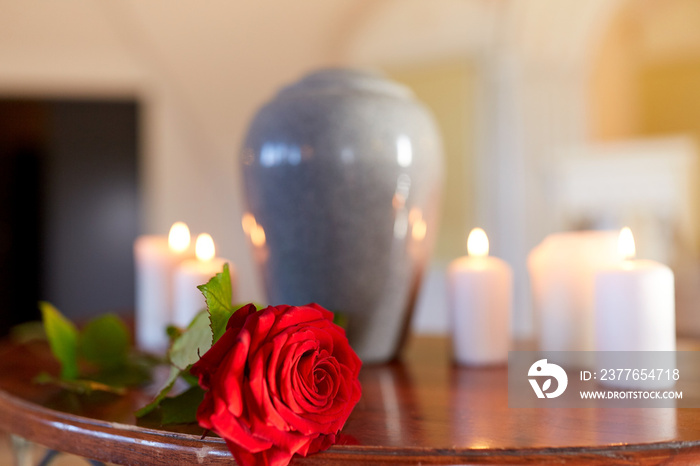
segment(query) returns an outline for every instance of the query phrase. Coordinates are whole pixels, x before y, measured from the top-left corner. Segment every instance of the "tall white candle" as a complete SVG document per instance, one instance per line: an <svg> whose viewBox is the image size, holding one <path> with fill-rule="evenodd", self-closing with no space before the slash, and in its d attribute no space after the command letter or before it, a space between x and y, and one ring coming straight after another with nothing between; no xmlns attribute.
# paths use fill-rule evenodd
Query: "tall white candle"
<svg viewBox="0 0 700 466"><path fill-rule="evenodd" d="M622 259L614 266L598 272L595 277L595 305L596 351L676 351L674 277L670 268L660 263L649 260L634 260L635 252L634 239L628 227L619 232L619 252Z"/></svg>
<svg viewBox="0 0 700 466"><path fill-rule="evenodd" d="M504 363L507 361L510 339L510 325L512 302L512 269L507 263L500 259L488 256L489 249L488 238L482 229L473 229L468 238L468 255L454 260L448 268L449 302L451 308L454 356L457 363L469 365L483 365Z"/></svg>
<svg viewBox="0 0 700 466"><path fill-rule="evenodd" d="M215 257L215 245L210 235L203 233L198 236L195 244L196 259L191 259L181 262L175 271L174 282L174 316L173 323L180 327L186 327L198 312L206 308L206 303L203 295L197 286L207 283L212 277L223 270L223 265L228 261L232 285L232 289L235 295L236 272L230 261Z"/></svg>
<svg viewBox="0 0 700 466"><path fill-rule="evenodd" d="M160 352L167 348L168 344L166 328L172 321L172 280L175 267L183 260L194 255L194 251L190 246L190 234L187 225L181 222L176 222L171 228L168 237L152 235L139 236L134 244L135 272L135 292L136 296L135 311L135 334L137 346L146 351Z"/></svg>
<svg viewBox="0 0 700 466"><path fill-rule="evenodd" d="M579 231L558 233L547 236L528 256L528 265L535 309L535 326L539 343L539 349L543 351L589 351L594 349L594 279L596 270L617 264L617 232L599 231Z"/></svg>

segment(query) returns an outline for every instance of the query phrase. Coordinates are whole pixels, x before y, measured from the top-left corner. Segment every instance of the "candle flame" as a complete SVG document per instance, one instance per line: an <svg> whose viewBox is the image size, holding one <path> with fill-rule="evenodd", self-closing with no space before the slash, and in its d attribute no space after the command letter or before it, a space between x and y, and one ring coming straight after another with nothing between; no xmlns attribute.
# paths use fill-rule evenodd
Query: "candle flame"
<svg viewBox="0 0 700 466"><path fill-rule="evenodd" d="M421 218L414 223L412 227L412 235L413 239L417 241L421 241L425 238L427 231L427 225L425 221Z"/></svg>
<svg viewBox="0 0 700 466"><path fill-rule="evenodd" d="M203 261L209 261L215 257L215 246L212 238L208 233L203 233L198 235L195 245L195 253L198 260Z"/></svg>
<svg viewBox="0 0 700 466"><path fill-rule="evenodd" d="M246 235L250 236L251 232L257 227L257 223L255 217L251 213L247 212L242 216L242 227Z"/></svg>
<svg viewBox="0 0 700 466"><path fill-rule="evenodd" d="M625 226L620 232L618 240L618 253L623 260L629 260L634 259L636 251L635 246L634 238L630 228Z"/></svg>
<svg viewBox="0 0 700 466"><path fill-rule="evenodd" d="M183 222L175 222L171 227L168 237L168 244L171 250L178 253L182 253L189 247L191 239L190 238L190 232L188 226Z"/></svg>
<svg viewBox="0 0 700 466"><path fill-rule="evenodd" d="M468 237L467 244L467 249L469 256L480 257L484 257L488 256L489 252L489 243L488 238L484 230L480 228L473 228Z"/></svg>
<svg viewBox="0 0 700 466"><path fill-rule="evenodd" d="M250 237L252 242L254 246L259 247L263 247L266 243L266 236L263 227L258 224L251 232L251 236Z"/></svg>

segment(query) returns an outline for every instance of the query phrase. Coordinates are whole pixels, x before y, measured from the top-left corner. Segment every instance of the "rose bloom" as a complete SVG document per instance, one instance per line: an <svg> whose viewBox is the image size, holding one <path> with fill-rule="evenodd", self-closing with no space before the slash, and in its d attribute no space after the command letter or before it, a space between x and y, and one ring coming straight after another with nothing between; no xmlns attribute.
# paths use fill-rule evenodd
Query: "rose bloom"
<svg viewBox="0 0 700 466"><path fill-rule="evenodd" d="M316 304L296 307L287 305L271 306L259 311L250 304L237 310L228 321L226 332L190 370L206 393L197 413L198 424L224 438L236 461L242 465L255 464L287 465L294 454L305 455L327 449L335 441L336 435L342 428L361 395L361 387L357 377L362 363L349 345L344 330L332 322L334 314Z"/></svg>

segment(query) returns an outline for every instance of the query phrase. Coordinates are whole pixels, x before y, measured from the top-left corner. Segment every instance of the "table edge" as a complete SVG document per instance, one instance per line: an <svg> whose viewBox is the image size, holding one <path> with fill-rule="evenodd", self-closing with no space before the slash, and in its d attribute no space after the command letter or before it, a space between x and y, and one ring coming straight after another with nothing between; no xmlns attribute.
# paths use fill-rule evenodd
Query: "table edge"
<svg viewBox="0 0 700 466"><path fill-rule="evenodd" d="M0 390L0 429L53 449L112 463L129 463L141 459L153 464L172 464L173 459L190 463L231 464L231 455L222 439L217 437L209 437L202 439L198 436L94 419L50 409L23 399ZM327 462L392 461L446 463L460 461L499 463L514 461L543 462L559 457L581 460L608 462L614 458L626 460L657 455L658 459L692 455L700 459L700 440L694 441L672 441L649 443L591 446L504 448L487 448L483 449L336 445L324 452L315 455L311 458L322 464Z"/></svg>

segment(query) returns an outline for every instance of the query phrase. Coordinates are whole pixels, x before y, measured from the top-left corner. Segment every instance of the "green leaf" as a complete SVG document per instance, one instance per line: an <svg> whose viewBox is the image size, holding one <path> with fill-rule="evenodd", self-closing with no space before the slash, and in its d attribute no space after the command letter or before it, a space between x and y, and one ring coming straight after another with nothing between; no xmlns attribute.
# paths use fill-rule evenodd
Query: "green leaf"
<svg viewBox="0 0 700 466"><path fill-rule="evenodd" d="M151 373L149 368L131 361L127 361L125 365L117 366L111 369L103 370L96 374L90 376L89 379L108 385L116 387L131 387L144 385L152 380Z"/></svg>
<svg viewBox="0 0 700 466"><path fill-rule="evenodd" d="M83 379L65 380L57 379L46 372L38 374L34 379L34 383L56 385L65 390L82 395L89 395L96 391L104 392L119 395L124 395L127 391L122 387L116 387L104 384L96 381Z"/></svg>
<svg viewBox="0 0 700 466"><path fill-rule="evenodd" d="M347 330L349 322L349 317L347 314L339 312L334 312L333 319L333 323L337 325L346 330Z"/></svg>
<svg viewBox="0 0 700 466"><path fill-rule="evenodd" d="M218 273L205 284L197 287L204 295L210 319L210 322L213 338L212 342L216 342L223 334L227 323L234 310L232 303L232 288L228 262L223 265L223 272Z"/></svg>
<svg viewBox="0 0 700 466"><path fill-rule="evenodd" d="M161 404L161 425L192 423L197 421L196 415L199 405L203 402L205 391L198 386L193 386L186 391L174 397L164 399Z"/></svg>
<svg viewBox="0 0 700 466"><path fill-rule="evenodd" d="M20 344L29 343L27 342L46 340L47 338L43 323L40 321L31 321L13 326L9 334L12 340Z"/></svg>
<svg viewBox="0 0 700 466"><path fill-rule="evenodd" d="M166 328L166 332L169 338L170 343L171 343L182 334L182 330L176 326L172 325L168 325Z"/></svg>
<svg viewBox="0 0 700 466"><path fill-rule="evenodd" d="M212 331L210 327L209 316L206 312L200 312L193 320L186 331L179 337L174 342L169 352L169 357L172 364L181 370L184 371L191 365L198 361L203 354L209 350L212 345Z"/></svg>
<svg viewBox="0 0 700 466"><path fill-rule="evenodd" d="M74 324L67 319L53 306L47 302L41 301L39 304L42 314L44 326L52 353L57 358L61 365L61 378L64 380L72 380L77 378L78 374L77 354L78 340L78 332Z"/></svg>
<svg viewBox="0 0 700 466"><path fill-rule="evenodd" d="M142 418L151 412L160 405L160 403L164 400L175 384L181 372L178 368L171 366L169 376L161 389L155 398L147 405L135 412L135 416L138 418Z"/></svg>
<svg viewBox="0 0 700 466"><path fill-rule="evenodd" d="M187 383L191 386L198 386L199 384L199 378L186 371L181 373L181 378Z"/></svg>
<svg viewBox="0 0 700 466"><path fill-rule="evenodd" d="M129 332L123 321L114 314L105 314L90 321L82 330L79 337L79 351L81 356L103 370L112 370L118 367L124 366L127 359L129 348Z"/></svg>

